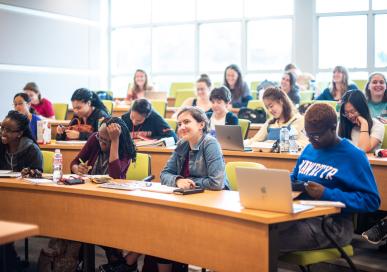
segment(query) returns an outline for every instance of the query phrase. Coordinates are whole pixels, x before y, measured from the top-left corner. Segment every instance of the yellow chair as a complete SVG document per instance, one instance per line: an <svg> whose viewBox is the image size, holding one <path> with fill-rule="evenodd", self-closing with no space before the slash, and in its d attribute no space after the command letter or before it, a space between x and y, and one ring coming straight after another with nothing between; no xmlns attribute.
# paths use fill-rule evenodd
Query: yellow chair
<svg viewBox="0 0 387 272"><path fill-rule="evenodd" d="M261 108L265 109L266 112L265 106L262 100L250 100L247 105L247 108L254 109Z"/></svg>
<svg viewBox="0 0 387 272"><path fill-rule="evenodd" d="M257 90L251 90L251 95L254 100L258 99L258 94Z"/></svg>
<svg viewBox="0 0 387 272"><path fill-rule="evenodd" d="M299 91L300 98L300 102L303 101L311 100L313 99L314 91L301 91L300 93Z"/></svg>
<svg viewBox="0 0 387 272"><path fill-rule="evenodd" d="M108 112L108 114L110 114L111 115L113 111L113 105L114 105L113 101L109 100L102 100L102 102L105 106Z"/></svg>
<svg viewBox="0 0 387 272"><path fill-rule="evenodd" d="M165 117L166 110L167 106L167 102L164 100L151 100L151 104L153 109L157 112L163 117Z"/></svg>
<svg viewBox="0 0 387 272"><path fill-rule="evenodd" d="M151 175L151 156L148 154L141 153L137 153L136 157L136 161L131 163L128 170L126 175L126 179L131 180L141 180Z"/></svg>
<svg viewBox="0 0 387 272"><path fill-rule="evenodd" d="M177 128L177 120L170 118L165 118L164 120L166 121L171 128L172 130L176 132Z"/></svg>
<svg viewBox="0 0 387 272"><path fill-rule="evenodd" d="M67 113L68 109L68 104L66 103L53 103L53 106L55 115L55 119L58 120L66 120Z"/></svg>
<svg viewBox="0 0 387 272"><path fill-rule="evenodd" d="M43 160L43 173L52 174L53 172L53 164L54 152L50 151L48 151L42 150Z"/></svg>
<svg viewBox="0 0 387 272"><path fill-rule="evenodd" d="M187 89L185 90L180 90L176 92L175 107L180 107L182 104L187 98L194 97L196 96L195 91L192 89Z"/></svg>
<svg viewBox="0 0 387 272"><path fill-rule="evenodd" d="M320 91L320 93L325 89L328 87L329 87L330 83L329 81L319 81L317 84L317 86Z"/></svg>
<svg viewBox="0 0 387 272"><path fill-rule="evenodd" d="M169 97L176 97L176 92L179 90L190 89L194 89L195 87L195 83L191 82L173 82L170 87Z"/></svg>
<svg viewBox="0 0 387 272"><path fill-rule="evenodd" d="M387 149L387 124L385 124L384 127L384 136L383 140L382 145L381 147L385 149Z"/></svg>
<svg viewBox="0 0 387 272"><path fill-rule="evenodd" d="M366 83L367 85L367 80L363 80L357 79L358 80L353 80L353 81L357 86L359 90L364 91L365 89Z"/></svg>
<svg viewBox="0 0 387 272"><path fill-rule="evenodd" d="M267 168L263 165L258 163L241 161L237 161L233 162L230 162L226 163L225 169L227 177L230 187L231 190L237 191L238 189L236 179L236 170L235 172L236 167L242 167L251 168L262 169Z"/></svg>
<svg viewBox="0 0 387 272"><path fill-rule="evenodd" d="M250 89L251 91L255 90L256 92L258 85L262 82L258 81L252 81L250 84Z"/></svg>
<svg viewBox="0 0 387 272"><path fill-rule="evenodd" d="M242 135L243 139L246 139L250 127L251 121L246 119L239 119L239 124L241 127L242 131Z"/></svg>
<svg viewBox="0 0 387 272"><path fill-rule="evenodd" d="M334 109L336 111L338 111L339 105L338 107L338 102L334 101L326 100L316 100L315 103L323 103L331 105Z"/></svg>

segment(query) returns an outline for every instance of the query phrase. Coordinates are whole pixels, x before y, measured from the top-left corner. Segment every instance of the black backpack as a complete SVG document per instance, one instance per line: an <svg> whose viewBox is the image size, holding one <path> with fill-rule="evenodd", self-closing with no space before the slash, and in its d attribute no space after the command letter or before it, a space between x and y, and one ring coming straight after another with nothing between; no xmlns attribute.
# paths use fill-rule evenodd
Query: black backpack
<svg viewBox="0 0 387 272"><path fill-rule="evenodd" d="M267 118L266 113L266 111L261 107L255 109L245 108L241 108L238 114L238 118L242 119L246 119L251 121L253 123L265 123Z"/></svg>

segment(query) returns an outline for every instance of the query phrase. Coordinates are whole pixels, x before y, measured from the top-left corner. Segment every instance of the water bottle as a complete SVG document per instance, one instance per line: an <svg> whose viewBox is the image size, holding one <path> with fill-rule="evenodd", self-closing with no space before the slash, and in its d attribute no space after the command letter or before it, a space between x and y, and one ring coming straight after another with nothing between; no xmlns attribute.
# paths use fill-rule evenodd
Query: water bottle
<svg viewBox="0 0 387 272"><path fill-rule="evenodd" d="M283 126L280 131L280 152L289 152L289 131L287 127L285 126Z"/></svg>
<svg viewBox="0 0 387 272"><path fill-rule="evenodd" d="M53 161L53 182L58 183L61 181L63 173L62 172L62 154L60 153L60 149L55 149L55 151Z"/></svg>
<svg viewBox="0 0 387 272"><path fill-rule="evenodd" d="M289 136L289 152L292 153L297 153L298 151L298 145L296 139L296 135L293 134Z"/></svg>
<svg viewBox="0 0 387 272"><path fill-rule="evenodd" d="M315 80L313 79L311 80L310 81L310 89L314 91L316 93L317 88L317 84Z"/></svg>

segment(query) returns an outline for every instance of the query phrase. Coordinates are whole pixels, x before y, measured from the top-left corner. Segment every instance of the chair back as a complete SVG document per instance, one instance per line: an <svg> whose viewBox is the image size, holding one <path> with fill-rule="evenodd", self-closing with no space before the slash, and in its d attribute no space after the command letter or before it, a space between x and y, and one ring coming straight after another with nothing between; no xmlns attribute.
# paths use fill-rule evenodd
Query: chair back
<svg viewBox="0 0 387 272"><path fill-rule="evenodd" d="M165 118L165 120L171 128L172 130L176 132L177 130L177 120L170 118Z"/></svg>
<svg viewBox="0 0 387 272"><path fill-rule="evenodd" d="M43 173L50 174L54 173L53 172L53 166L54 152L50 151L42 150L43 160Z"/></svg>
<svg viewBox="0 0 387 272"><path fill-rule="evenodd" d="M53 106L55 115L55 119L58 120L66 120L68 108L68 104L66 103L53 103Z"/></svg>
<svg viewBox="0 0 387 272"><path fill-rule="evenodd" d="M267 168L263 165L258 163L252 162L240 161L236 161L234 162L230 162L226 163L225 169L227 177L230 187L231 190L237 191L238 189L236 179L236 167L247 167L251 168L262 169Z"/></svg>
<svg viewBox="0 0 387 272"><path fill-rule="evenodd" d="M172 82L170 88L169 97L176 97L176 92L179 90L190 89L194 89L195 87L195 83L191 82Z"/></svg>
<svg viewBox="0 0 387 272"><path fill-rule="evenodd" d="M128 170L126 175L126 179L131 180L141 180L151 175L151 156L148 154L141 153L137 153L136 157L136 161L131 163Z"/></svg>
<svg viewBox="0 0 387 272"><path fill-rule="evenodd" d="M243 139L246 139L247 137L251 122L250 120L244 119L239 119L239 124L241 127L242 131L242 135Z"/></svg>
<svg viewBox="0 0 387 272"><path fill-rule="evenodd" d="M180 107L186 99L197 96L196 95L195 92L193 89L187 89L183 90L180 90L176 92L175 107Z"/></svg>
<svg viewBox="0 0 387 272"><path fill-rule="evenodd" d="M108 112L108 114L112 115L113 109L113 101L109 100L102 100L102 102L105 106Z"/></svg>
<svg viewBox="0 0 387 272"><path fill-rule="evenodd" d="M166 110L167 106L167 102L164 100L151 100L151 104L153 109L157 112L163 117L165 117Z"/></svg>

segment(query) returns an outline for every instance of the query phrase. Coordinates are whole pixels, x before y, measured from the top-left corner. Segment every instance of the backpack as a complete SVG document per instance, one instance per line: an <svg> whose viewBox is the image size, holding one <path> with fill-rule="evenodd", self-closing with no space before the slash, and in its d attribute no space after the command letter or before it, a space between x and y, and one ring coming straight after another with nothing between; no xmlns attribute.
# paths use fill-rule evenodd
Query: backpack
<svg viewBox="0 0 387 272"><path fill-rule="evenodd" d="M112 95L107 92L108 91L104 91L100 90L101 91L97 91L96 93L98 97L102 100L113 100L113 99Z"/></svg>
<svg viewBox="0 0 387 272"><path fill-rule="evenodd" d="M241 108L239 112L238 113L238 118L242 119L246 119L251 121L253 123L265 123L267 118L266 111L261 107L255 109L245 108Z"/></svg>
<svg viewBox="0 0 387 272"><path fill-rule="evenodd" d="M38 262L38 272L72 272L76 271L78 265L79 259L79 255L80 249L82 244L79 242L61 239L49 239L48 247L41 250Z"/></svg>

